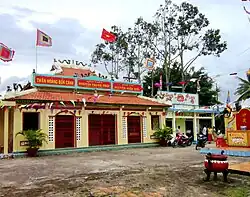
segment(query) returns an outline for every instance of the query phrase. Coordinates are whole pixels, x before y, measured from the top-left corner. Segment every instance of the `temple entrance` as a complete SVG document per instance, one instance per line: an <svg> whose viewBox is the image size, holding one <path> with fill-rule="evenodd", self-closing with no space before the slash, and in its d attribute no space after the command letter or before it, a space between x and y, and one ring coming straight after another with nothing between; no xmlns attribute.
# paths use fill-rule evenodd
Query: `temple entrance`
<svg viewBox="0 0 250 197"><path fill-rule="evenodd" d="M141 143L141 125L140 116L128 116L127 119L128 138L128 143Z"/></svg>
<svg viewBox="0 0 250 197"><path fill-rule="evenodd" d="M116 140L116 116L114 115L103 115L91 114L88 116L89 132L89 146L102 145L106 145L115 144Z"/></svg>
<svg viewBox="0 0 250 197"><path fill-rule="evenodd" d="M55 118L55 148L59 148L74 147L75 143L75 139L74 135L75 131L75 117L71 115L57 115Z"/></svg>

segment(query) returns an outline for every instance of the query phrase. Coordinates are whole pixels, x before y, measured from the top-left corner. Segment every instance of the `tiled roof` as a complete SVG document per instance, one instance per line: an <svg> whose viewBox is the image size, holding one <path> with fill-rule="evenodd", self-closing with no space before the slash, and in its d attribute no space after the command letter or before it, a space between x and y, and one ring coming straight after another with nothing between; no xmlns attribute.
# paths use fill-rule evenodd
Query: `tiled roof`
<svg viewBox="0 0 250 197"><path fill-rule="evenodd" d="M81 74L83 75L87 75L92 73L90 69L82 69L72 68L62 67L61 70L62 68L62 72L56 74L56 75L69 76L74 76L75 74L76 72L77 74L80 78Z"/></svg>
<svg viewBox="0 0 250 197"><path fill-rule="evenodd" d="M97 100L93 94L81 94L65 92L53 92L41 91L37 91L35 92L29 93L25 95L15 97L14 100L33 100L54 101L63 101L67 102L72 100L82 102L83 97L85 99L87 103L95 103L110 104L114 104L135 105L142 105L155 106L168 107L169 105L164 104L137 97L138 96L126 96L110 95L112 96L106 95L100 96Z"/></svg>

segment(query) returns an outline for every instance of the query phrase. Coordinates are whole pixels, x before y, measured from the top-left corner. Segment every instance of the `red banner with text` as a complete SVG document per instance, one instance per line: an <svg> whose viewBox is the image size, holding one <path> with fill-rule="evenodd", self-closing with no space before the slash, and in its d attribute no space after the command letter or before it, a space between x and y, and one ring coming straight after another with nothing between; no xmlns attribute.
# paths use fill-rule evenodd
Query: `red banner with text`
<svg viewBox="0 0 250 197"><path fill-rule="evenodd" d="M111 89L111 82L103 81L86 80L85 80L79 79L77 84L79 87L86 88L104 89Z"/></svg>
<svg viewBox="0 0 250 197"><path fill-rule="evenodd" d="M52 77L48 76L35 76L34 83L35 81L35 84L43 85L47 85L64 86L73 86L71 87L75 86L75 79L71 78L56 77L50 76Z"/></svg>
<svg viewBox="0 0 250 197"><path fill-rule="evenodd" d="M128 84L124 83L114 82L113 85L113 90L116 91L114 90L125 91L140 92L142 91L142 88L140 84Z"/></svg>

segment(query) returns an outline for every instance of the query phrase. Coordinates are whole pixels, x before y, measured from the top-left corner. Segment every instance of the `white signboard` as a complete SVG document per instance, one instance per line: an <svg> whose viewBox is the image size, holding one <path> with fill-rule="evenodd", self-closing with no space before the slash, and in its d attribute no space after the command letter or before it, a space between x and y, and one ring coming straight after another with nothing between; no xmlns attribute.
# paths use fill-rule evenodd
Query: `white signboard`
<svg viewBox="0 0 250 197"><path fill-rule="evenodd" d="M187 105L198 106L199 104L199 99L198 94L180 93L174 92L162 91L158 91L156 98L160 101L165 101L163 102L171 101L172 103L172 105Z"/></svg>

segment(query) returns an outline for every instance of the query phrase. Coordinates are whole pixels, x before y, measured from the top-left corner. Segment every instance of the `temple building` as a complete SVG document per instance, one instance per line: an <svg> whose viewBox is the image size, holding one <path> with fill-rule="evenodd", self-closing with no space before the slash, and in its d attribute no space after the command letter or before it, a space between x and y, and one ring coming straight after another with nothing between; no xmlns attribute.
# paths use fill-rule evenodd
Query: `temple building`
<svg viewBox="0 0 250 197"><path fill-rule="evenodd" d="M180 93L176 92L158 91L157 96L156 94L155 99L150 99L153 101L157 101L163 103L172 105L168 110L166 116L166 125L173 128L174 131L176 131L177 127L180 126L180 130L184 133L189 130L190 130L193 136L195 141L197 140L197 133L204 127L211 127L215 126L215 115L219 113L218 109L214 106L200 107L199 104L199 94Z"/></svg>
<svg viewBox="0 0 250 197"><path fill-rule="evenodd" d="M137 143L150 143L156 141L151 137L155 128L160 127L165 123L166 109L172 105L150 100L142 96L142 88L141 84L135 83L114 81L94 72L87 67L82 65L78 66L69 64L61 64L59 67L54 65L52 70L57 70L57 72L46 74L39 74L33 71L32 76L32 81L24 86L13 84L13 88L9 87L0 105L0 144L1 150L4 154L25 151L27 147L27 141L21 136L15 137L16 133L22 130L37 129L42 129L48 136L48 144L44 143L41 149L45 150L63 148L74 148L105 145L117 145Z"/></svg>

